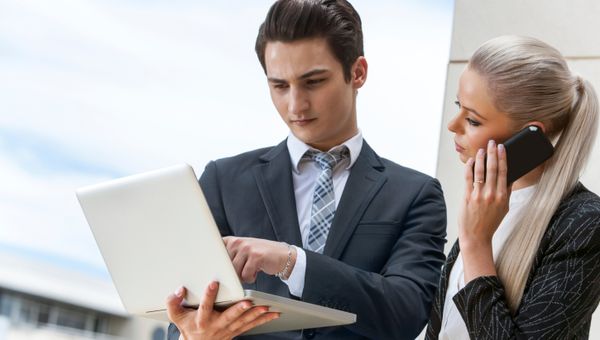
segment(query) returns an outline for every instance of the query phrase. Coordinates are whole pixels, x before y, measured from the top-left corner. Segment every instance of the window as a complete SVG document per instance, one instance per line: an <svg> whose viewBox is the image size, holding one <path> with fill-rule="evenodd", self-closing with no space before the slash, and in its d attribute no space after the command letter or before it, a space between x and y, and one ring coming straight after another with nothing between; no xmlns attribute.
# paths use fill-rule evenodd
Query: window
<svg viewBox="0 0 600 340"><path fill-rule="evenodd" d="M97 333L108 333L108 319L104 317L100 316L96 316L94 322L94 327L93 331Z"/></svg>
<svg viewBox="0 0 600 340"><path fill-rule="evenodd" d="M0 291L0 315L3 315L9 317L11 316L12 304L12 296Z"/></svg>
<svg viewBox="0 0 600 340"><path fill-rule="evenodd" d="M37 323L41 325L49 323L50 307L50 306L41 304L39 307L38 315L37 319Z"/></svg>
<svg viewBox="0 0 600 340"><path fill-rule="evenodd" d="M14 294L0 289L0 315L7 317L15 322L29 324L35 326L53 325L87 331L95 333L101 333L108 334L110 329L111 317L102 313L87 309L68 305L56 301L18 294Z"/></svg>
<svg viewBox="0 0 600 340"><path fill-rule="evenodd" d="M58 315L56 324L60 326L68 327L73 328L84 330L86 329L86 324L87 314L77 311L69 310L65 309L61 309L58 311Z"/></svg>
<svg viewBox="0 0 600 340"><path fill-rule="evenodd" d="M38 314L38 310L37 306L34 302L26 300L22 300L21 303L18 319L19 321L24 323L33 324L37 323Z"/></svg>

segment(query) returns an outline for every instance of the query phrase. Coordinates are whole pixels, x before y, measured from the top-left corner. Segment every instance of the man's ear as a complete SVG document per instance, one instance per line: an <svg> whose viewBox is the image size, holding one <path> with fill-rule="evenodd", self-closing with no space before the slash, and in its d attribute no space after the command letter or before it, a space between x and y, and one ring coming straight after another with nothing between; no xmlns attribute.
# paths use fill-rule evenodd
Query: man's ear
<svg viewBox="0 0 600 340"><path fill-rule="evenodd" d="M524 129L525 127L533 125L536 126L541 129L544 134L546 134L547 131L545 126L542 122L538 121L531 121L533 122L529 122L524 125L523 125L521 129Z"/></svg>
<svg viewBox="0 0 600 340"><path fill-rule="evenodd" d="M368 64L364 56L359 56L353 65L351 71L351 80L352 86L356 89L361 88L364 84L366 82L368 70Z"/></svg>

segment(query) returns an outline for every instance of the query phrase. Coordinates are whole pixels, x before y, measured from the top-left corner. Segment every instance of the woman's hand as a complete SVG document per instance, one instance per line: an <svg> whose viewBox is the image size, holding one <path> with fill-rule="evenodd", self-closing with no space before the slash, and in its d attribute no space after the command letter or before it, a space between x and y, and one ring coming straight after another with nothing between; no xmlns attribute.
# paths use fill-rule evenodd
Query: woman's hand
<svg viewBox="0 0 600 340"><path fill-rule="evenodd" d="M481 148L477 154L475 160L471 158L467 161L465 172L465 195L459 215L459 243L463 259L465 271L465 284L475 278L481 276L496 275L492 251L492 237L506 214L509 206L510 189L507 182L507 170L506 153L503 145L496 146L495 142L490 140L487 147L487 162L485 158L486 152Z"/></svg>

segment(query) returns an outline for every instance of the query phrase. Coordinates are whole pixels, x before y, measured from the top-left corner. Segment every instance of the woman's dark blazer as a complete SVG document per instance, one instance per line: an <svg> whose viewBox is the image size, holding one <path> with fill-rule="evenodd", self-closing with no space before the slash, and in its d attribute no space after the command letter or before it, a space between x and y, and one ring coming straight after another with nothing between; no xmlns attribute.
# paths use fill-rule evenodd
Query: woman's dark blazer
<svg viewBox="0 0 600 340"><path fill-rule="evenodd" d="M553 216L541 242L528 278L521 303L515 314L511 315L507 306L502 283L496 276L480 277L472 280L452 298L465 322L471 339L588 339L591 322L591 317L600 300L600 198L578 183L569 197L565 198ZM441 280L435 299L426 333L426 339L437 339L440 331L445 297L451 269L459 253L458 241L453 247L442 270Z"/></svg>

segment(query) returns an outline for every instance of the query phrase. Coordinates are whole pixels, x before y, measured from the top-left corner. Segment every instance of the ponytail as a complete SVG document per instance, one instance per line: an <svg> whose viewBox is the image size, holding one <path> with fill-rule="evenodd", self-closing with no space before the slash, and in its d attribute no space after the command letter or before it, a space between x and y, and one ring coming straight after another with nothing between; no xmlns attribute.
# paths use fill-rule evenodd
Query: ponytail
<svg viewBox="0 0 600 340"><path fill-rule="evenodd" d="M496 261L498 275L504 286L509 307L513 315L518 310L533 262L543 236L561 201L572 192L591 152L598 129L598 98L591 84L579 77L572 75L562 55L554 48L534 38L515 36L503 36L488 41L476 51L469 61L469 67L479 73L487 82L497 109L506 113L516 126L523 126L532 121L541 121L546 127L546 134L555 141L555 151L552 157L544 163L544 169L528 207L517 219L516 227L507 240Z"/></svg>
<svg viewBox="0 0 600 340"><path fill-rule="evenodd" d="M569 121L556 142L554 155L546 162L544 170L527 210L518 220L516 229L509 237L498 257L497 265L498 275L504 284L508 304L512 314L516 313L522 297L533 262L542 238L553 215L562 200L570 194L575 186L591 152L597 132L598 124L598 100L595 92L590 83L577 77L575 88L577 94L569 116Z"/></svg>

